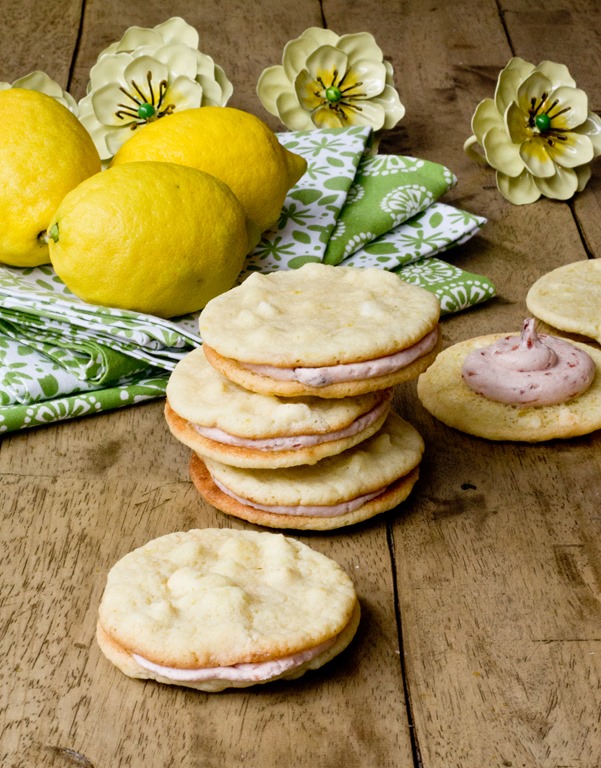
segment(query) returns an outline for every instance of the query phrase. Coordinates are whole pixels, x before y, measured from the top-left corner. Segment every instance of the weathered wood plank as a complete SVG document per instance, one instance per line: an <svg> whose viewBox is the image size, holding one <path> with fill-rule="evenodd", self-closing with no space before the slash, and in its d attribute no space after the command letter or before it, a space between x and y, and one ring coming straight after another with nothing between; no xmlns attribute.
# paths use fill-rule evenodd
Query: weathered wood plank
<svg viewBox="0 0 601 768"><path fill-rule="evenodd" d="M298 36L308 26L321 26L320 6L318 0L304 0L300 3L289 0L249 4L243 0L229 0L225 3L211 2L198 3L191 0L175 3L166 3L161 0L151 0L144 2L117 3L120 12L116 13L114 4L95 1L87 2L80 47L74 67L73 90L78 99L84 95L89 71L100 51L114 40L118 40L129 26L153 27L173 16L179 16L196 28L200 36L200 49L223 67L235 90L229 105L257 114L275 129L282 130L282 124L263 109L255 91L258 79L264 67L281 63L282 50L287 41Z"/></svg>
<svg viewBox="0 0 601 768"><path fill-rule="evenodd" d="M65 88L68 84L70 68L78 37L78 30L81 13L81 0L56 0L52 2L39 2L35 0L4 0L2 4L3 27L2 44L0 48L0 80L11 82L38 69L45 72Z"/></svg>
<svg viewBox="0 0 601 768"><path fill-rule="evenodd" d="M413 762L404 699L390 560L384 525L380 521L337 535L301 536L303 540L341 562L355 579L363 608L363 619L357 639L345 653L323 670L296 682L257 690L210 695L129 680L103 658L94 640L96 612L107 570L121 555L150 539L173 530L236 524L203 503L190 485L187 473L188 452L170 436L163 419L161 402L5 437L0 451L1 511L5 544L2 652L8 661L0 672L7 708L0 739L0 761L7 765L62 766L72 764L154 766L182 765L206 768L239 765L260 768L285 764L326 768L341 765L404 768ZM284 43L322 20L318 2L220 3L106 2L87 0L71 90L77 98L84 94L88 71L100 50L134 24L151 26L179 14L200 31L202 48L222 65L236 88L231 104L266 116L253 90L262 68L279 61ZM272 117L273 128L282 128Z"/></svg>
<svg viewBox="0 0 601 768"><path fill-rule="evenodd" d="M540 446L488 443L445 428L423 411L412 386L398 389L398 407L424 434L428 446L420 481L406 508L392 519L409 694L416 737L425 768L480 768L484 766L598 766L600 737L598 715L601 635L600 566L598 493L585 490L599 487L599 435ZM571 45L572 70L599 95L589 57L581 59L575 31L560 43L562 29L552 23L555 9L535 10L527 3L503 3L504 8L519 5L526 16L500 18L496 2L436 3L404 2L402 15L390 11L383 26L371 22L378 41L391 59L407 113L392 142L404 152L443 162L456 171L460 182L450 197L459 205L487 216L490 222L480 236L446 258L495 279L499 299L443 322L446 344L485 332L517 330L526 312L525 293L537 277L558 265L587 257L569 206L547 200L521 209L506 203L496 190L492 171L475 166L463 153L461 145L470 132L469 122L478 101L493 94L497 74L514 52L529 60L562 59ZM359 6L342 9L332 2L324 4L325 19L337 32L366 27ZM587 196L591 217L578 216L585 235L596 236L594 209L598 203ZM540 33L537 47L519 24L523 20ZM590 24L591 5L583 3L582 24Z"/></svg>
<svg viewBox="0 0 601 768"><path fill-rule="evenodd" d="M395 766L407 765L407 735L402 726L402 683L389 560L384 528L376 523L348 536L302 536L304 541L339 561L356 581L364 610L362 627L353 645L328 667L297 682L273 685L269 689L210 695L129 680L102 658L94 639L96 611L108 567L129 550L163 533L195 527L235 525L201 501L187 478L187 450L173 441L163 423L159 403L51 428L53 449L42 459L36 448L44 432L13 437L9 451L3 446L3 529L5 542L3 611L6 621L2 644L7 662L0 673L8 704L2 737L2 753L7 765L19 765L19 760L42 766L59 764L60 750L72 750L87 757L93 764L218 766L242 763L259 768L286 761L301 765L330 766L341 764ZM90 440L87 451L78 439L80 426ZM21 450L30 454L31 464L20 469Z"/></svg>
<svg viewBox="0 0 601 768"><path fill-rule="evenodd" d="M557 444L521 446L508 443L495 445L432 424L411 394L404 399L403 409L413 413L421 430L428 435L428 456L413 507L395 526L400 595L412 706L425 766L529 765L597 766L600 730L595 714L599 695L601 603L599 596L600 553L598 544L601 525L596 500L589 490L599 485L598 453L601 447L598 435ZM559 660L569 657L570 667Z"/></svg>
<svg viewBox="0 0 601 768"><path fill-rule="evenodd" d="M495 282L499 295L496 301L449 319L443 326L450 342L482 333L512 329L525 310L524 300L527 287L543 273L562 263L587 257L569 206L543 200L533 206L515 207L506 202L496 189L494 171L480 166L464 154L463 143L471 133L471 118L479 101L493 95L498 74L512 56L512 50L495 2L469 1L427 4L409 1L380 8L377 2L369 13L364 5L353 4L340 8L336 2L323 3L326 23L339 33L365 29L372 32L395 69L395 82L407 111L403 120L382 142L382 150L423 157L447 165L458 176L458 184L444 199L486 217L489 223L478 237L446 254L446 258L465 269L485 274ZM548 247L550 229L552 233L552 247Z"/></svg>

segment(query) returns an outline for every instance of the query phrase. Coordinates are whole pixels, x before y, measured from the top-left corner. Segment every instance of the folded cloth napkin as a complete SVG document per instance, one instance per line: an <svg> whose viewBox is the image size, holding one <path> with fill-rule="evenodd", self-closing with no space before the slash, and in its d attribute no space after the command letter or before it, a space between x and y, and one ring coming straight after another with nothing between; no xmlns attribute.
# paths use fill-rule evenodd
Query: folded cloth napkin
<svg viewBox="0 0 601 768"><path fill-rule="evenodd" d="M424 258L433 256L453 246L464 243L480 230L485 222L484 218L466 212L440 202L435 202L426 209L407 219L405 223L392 229L356 250L341 263L345 266L363 267L373 263L374 256L382 268L393 270Z"/></svg>
<svg viewBox="0 0 601 768"><path fill-rule="evenodd" d="M164 395L168 378L163 370L154 377L150 375L126 379L117 385L95 391L85 390L85 384L77 387L77 391L53 393L54 387L48 388L48 399L32 404L15 404L8 406L0 406L0 433L6 433L25 428L43 425L110 410L160 397Z"/></svg>
<svg viewBox="0 0 601 768"><path fill-rule="evenodd" d="M338 264L364 246L389 232L413 216L423 211L456 183L456 178L448 169L438 164L414 158L387 155L373 156L366 155L360 162L351 190L346 200L326 249L324 263Z"/></svg>
<svg viewBox="0 0 601 768"><path fill-rule="evenodd" d="M309 261L393 270L404 279L437 293L443 313L456 312L495 295L494 285L484 276L474 275L441 261L434 256L473 237L486 222L483 218L437 201L457 180L446 167L415 158L365 154L371 131L364 127L283 133L278 137L284 145L308 159L307 172L286 198L278 224L266 234L247 258L239 282L255 271L269 272L296 268ZM169 320L134 312L86 304L71 293L48 265L25 269L0 266L0 433L103 411L163 396L170 372L185 354L202 342L198 334L198 313Z"/></svg>
<svg viewBox="0 0 601 768"><path fill-rule="evenodd" d="M252 271L266 272L298 267L309 260L346 266L377 267L395 271L405 280L405 266L440 253L473 237L486 222L484 218L439 202L439 198L458 182L454 174L442 165L411 157L365 154L371 132L369 128L356 127L345 129L328 129L281 134L279 139L287 148L304 156L308 162L308 171L287 197L277 227L266 234L246 262L240 282ZM472 274L446 264L447 277L442 281L439 265L435 271L436 279L424 265L408 273L412 281L436 293L440 300L442 314L456 312L493 297L495 293L494 285L486 277Z"/></svg>

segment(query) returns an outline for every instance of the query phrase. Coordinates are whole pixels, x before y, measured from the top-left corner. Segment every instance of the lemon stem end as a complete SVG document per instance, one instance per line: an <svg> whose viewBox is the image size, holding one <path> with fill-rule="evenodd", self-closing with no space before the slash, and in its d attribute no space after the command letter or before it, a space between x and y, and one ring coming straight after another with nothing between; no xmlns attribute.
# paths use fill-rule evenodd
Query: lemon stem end
<svg viewBox="0 0 601 768"><path fill-rule="evenodd" d="M54 243L58 242L59 236L59 228L57 223L55 222L50 228L47 232L45 239L47 243L51 238Z"/></svg>

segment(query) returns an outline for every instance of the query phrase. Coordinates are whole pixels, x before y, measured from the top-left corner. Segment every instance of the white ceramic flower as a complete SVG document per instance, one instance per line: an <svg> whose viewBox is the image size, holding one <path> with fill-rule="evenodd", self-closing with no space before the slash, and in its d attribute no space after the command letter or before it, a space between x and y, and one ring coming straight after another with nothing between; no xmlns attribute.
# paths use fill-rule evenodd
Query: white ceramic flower
<svg viewBox="0 0 601 768"><path fill-rule="evenodd" d="M282 65L275 65L263 71L258 81L257 92L265 109L277 117L291 130L368 125L376 131L391 128L406 114L393 83L393 69L389 62L384 61L382 52L371 33L358 33L339 36L330 30L314 27L308 29L298 38L287 43L283 51Z"/></svg>
<svg viewBox="0 0 601 768"><path fill-rule="evenodd" d="M16 80L12 83L4 82L0 82L0 90L5 90L9 88L20 88L38 91L54 98L69 109L73 113L77 115L78 111L78 106L76 100L55 81L42 71L36 70L23 77Z"/></svg>
<svg viewBox="0 0 601 768"><path fill-rule="evenodd" d="M79 103L79 118L90 133L105 164L131 135L132 131L175 111L209 105L225 106L233 91L233 87L220 66L198 49L199 37L196 30L179 17L175 17L153 28L130 27L121 40L108 46L99 56L91 71L86 95Z"/></svg>
<svg viewBox="0 0 601 768"><path fill-rule="evenodd" d="M541 196L565 201L583 189L591 175L589 162L601 153L601 118L589 111L587 94L578 88L565 65L547 61L535 66L515 56L500 73L493 99L485 99L477 107L472 119L473 136L466 141L465 149L473 158L482 159L473 146L477 143L483 148L486 162L496 170L497 186L504 197L514 204L526 204L536 201Z"/></svg>

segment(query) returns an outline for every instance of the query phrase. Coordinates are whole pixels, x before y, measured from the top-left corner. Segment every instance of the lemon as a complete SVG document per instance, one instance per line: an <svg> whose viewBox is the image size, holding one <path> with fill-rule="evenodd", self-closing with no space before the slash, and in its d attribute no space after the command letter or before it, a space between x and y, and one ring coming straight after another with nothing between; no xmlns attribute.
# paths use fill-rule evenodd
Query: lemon
<svg viewBox="0 0 601 768"><path fill-rule="evenodd" d="M66 195L58 208L48 229L51 262L56 272L71 291L87 302L168 317L185 314L202 308L210 299L232 287L241 269L248 247L248 237L244 212L238 200L226 185L209 174L182 165L148 161L128 164L103 171L87 179Z"/></svg>
<svg viewBox="0 0 601 768"><path fill-rule="evenodd" d="M30 267L49 262L48 247L43 237L52 216L65 194L86 178L100 170L100 158L89 134L79 121L68 109L53 98L42 93L26 89L10 88L0 92L0 262L15 266Z"/></svg>
<svg viewBox="0 0 601 768"><path fill-rule="evenodd" d="M259 235L277 223L287 192L305 172L307 165L303 158L285 149L265 123L253 115L235 108L206 106L173 113L145 126L137 132L121 147L112 160L113 166L133 161L148 160L162 160L188 165L212 174L226 183L240 200L248 218L256 228L255 241L259 240Z"/></svg>

